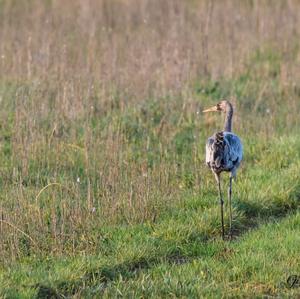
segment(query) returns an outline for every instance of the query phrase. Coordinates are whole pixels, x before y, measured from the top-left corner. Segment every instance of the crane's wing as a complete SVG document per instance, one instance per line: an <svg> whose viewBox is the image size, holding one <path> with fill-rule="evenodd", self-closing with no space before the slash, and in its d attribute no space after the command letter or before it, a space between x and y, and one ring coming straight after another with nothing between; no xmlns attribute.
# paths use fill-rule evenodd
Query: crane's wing
<svg viewBox="0 0 300 299"><path fill-rule="evenodd" d="M206 162L207 166L211 168L214 172L220 172L226 169L225 159L226 157L225 146L226 144L224 140L223 132L218 132L208 139L206 145Z"/></svg>
<svg viewBox="0 0 300 299"><path fill-rule="evenodd" d="M228 132L218 132L213 136L208 139L206 145L206 162L207 166L211 168L214 172L229 171L234 171L239 165L242 159L243 152L242 145L241 141L240 141L239 137L232 133Z"/></svg>
<svg viewBox="0 0 300 299"><path fill-rule="evenodd" d="M224 142L226 143L225 147L226 151L226 157L228 168L228 169L232 170L233 168L237 168L242 160L243 156L243 147L240 138L236 135L230 132L224 132Z"/></svg>

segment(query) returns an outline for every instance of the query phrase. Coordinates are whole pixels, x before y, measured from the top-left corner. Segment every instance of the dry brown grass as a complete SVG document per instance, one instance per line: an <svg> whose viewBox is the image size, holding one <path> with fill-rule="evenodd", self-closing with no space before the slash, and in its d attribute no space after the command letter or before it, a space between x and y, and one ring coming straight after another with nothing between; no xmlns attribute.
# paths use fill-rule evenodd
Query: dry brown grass
<svg viewBox="0 0 300 299"><path fill-rule="evenodd" d="M127 1L122 0L76 1L31 1L1 1L1 77L23 80L41 80L52 84L61 90L60 103L71 118L76 111L84 109L81 98L94 83L101 86L106 97L111 93L111 88L119 88L124 92L128 92L130 97L139 98L153 93L159 95L182 89L190 81L206 75L213 79L232 76L244 71L247 60L254 50L268 43L286 56L286 62L293 56L289 55L294 46L291 41L299 36L299 1L293 1L221 1L179 1L139 0ZM289 63L282 69L282 77L298 75L299 72L291 72ZM71 110L69 99L73 98ZM292 61L294 67L298 65Z"/></svg>

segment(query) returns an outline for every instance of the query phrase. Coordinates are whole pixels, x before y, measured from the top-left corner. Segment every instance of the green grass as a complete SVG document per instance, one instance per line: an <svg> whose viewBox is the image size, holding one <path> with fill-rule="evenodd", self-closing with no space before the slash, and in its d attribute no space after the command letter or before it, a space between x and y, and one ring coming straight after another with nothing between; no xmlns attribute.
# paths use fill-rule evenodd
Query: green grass
<svg viewBox="0 0 300 299"><path fill-rule="evenodd" d="M299 242L300 214L288 215L287 219L262 225L259 229L247 233L236 242L224 243L219 240L203 242L199 236L187 242L165 238L161 240L149 233L149 227L130 229L125 232L119 231L115 241L115 249L109 254L71 259L49 259L32 261L28 260L18 266L13 267L1 276L2 294L13 297L30 297L52 292L64 296L100 296L115 297L121 295L127 298L138 297L196 297L200 295L208 297L235 296L260 296L264 295L291 296L299 295L299 290L289 288L285 283L289 275L299 273L299 255L298 248Z"/></svg>
<svg viewBox="0 0 300 299"><path fill-rule="evenodd" d="M237 103L239 108L235 124L244 145L244 160L233 188L234 242L221 241L219 206L214 178L203 162L205 140L219 124L219 116L207 119L195 113L230 91L237 93L244 79L214 83L206 82L208 93L198 94L197 87L194 92L196 99L187 110L180 111L186 100L184 93L174 98L148 99L138 107L129 107L122 111L117 108L98 120L98 114L61 122L54 130L50 123L53 116L45 119L36 116L37 127L19 127L18 113L13 113L15 106L10 102L13 85L4 84L2 95L8 111L3 116L1 158L4 162L2 166L1 186L2 218L1 226L3 241L1 246L0 295L5 298L96 297L201 297L225 297L298 296L300 289L286 286L287 276L300 273L298 245L300 183L300 138L293 125L297 122L295 111L289 117L283 116L290 112L282 105L281 113L273 111L269 119L264 112L248 113L255 108L251 101L252 84L258 81L250 76L246 87L241 88L245 94ZM225 195L228 179L226 173L223 177L223 189ZM272 107L274 99L265 99L265 107ZM292 129L282 136L283 124ZM33 105L35 98L34 87L29 87L34 98L29 102ZM282 91L274 89L276 97L282 98ZM20 145L17 138L25 139ZM170 109L175 111L168 115Z"/></svg>
<svg viewBox="0 0 300 299"><path fill-rule="evenodd" d="M196 100L187 108L181 109L188 101L183 93L174 98L148 99L138 107L128 107L121 112L117 107L98 120L99 115L87 115L75 120L65 120L52 127L50 110L47 119L36 115L35 125L28 122L21 125L22 112L13 113L16 108L11 100L13 85L4 84L2 95L7 108L1 127L1 173L2 242L1 246L0 295L5 298L96 297L199 297L251 297L272 296L287 297L299 295L299 288L289 288L284 284L288 276L300 272L297 246L299 242L300 156L300 139L295 127L297 110L290 114L283 104L269 116L258 109L256 113L248 113L255 108L251 101L252 83L260 84L250 75L247 79L248 85L243 87L244 96L237 100L236 131L242 138L245 150L243 163L233 186L234 242L221 241L219 205L214 177L203 163L205 140L219 125L219 116L208 119L195 113L229 91L237 93L244 79L216 83L206 82L208 92L198 95L198 88L192 90ZM271 108L282 96L282 90L272 90L276 98L265 99L264 105ZM31 105L21 108L29 111L34 108L35 94L34 87L28 87L33 98L28 100ZM229 176L223 174L223 189L225 195ZM283 126L292 128L282 135ZM168 113L171 108L175 113Z"/></svg>
<svg viewBox="0 0 300 299"><path fill-rule="evenodd" d="M145 0L141 1L56 1L20 1L0 0L0 298L228 298L300 298L300 287L290 288L286 282L290 275L300 275L299 245L300 155L300 134L299 35L298 1L277 2L245 1L239 5L232 1L178 1ZM221 239L219 198L214 177L204 163L206 139L223 126L223 117L218 114L201 114L203 109L226 97L231 97L235 109L232 129L240 136L244 146L244 158L233 186L233 241ZM222 176L223 193L227 194L228 174ZM226 201L225 225L228 232L228 206Z"/></svg>
<svg viewBox="0 0 300 299"><path fill-rule="evenodd" d="M9 263L0 274L1 296L14 297L41 297L51 294L58 296L90 297L97 296L112 297L123 296L128 298L137 297L203 297L261 296L265 295L286 297L299 295L299 288L290 289L284 284L289 275L300 273L300 264L298 248L299 242L300 215L297 211L299 204L300 184L299 163L300 143L298 137L293 135L267 141L265 151L256 153L253 162L250 161L242 167L238 180L234 185L234 227L236 238L233 242L221 241L219 211L216 188L211 175L207 173L208 183L198 192L188 190L182 191L182 198L163 210L155 220L139 224L96 227L92 230L81 233L79 243L85 248L72 257L38 256L30 256L31 241L23 236L23 251L29 250L29 256L16 263ZM93 254L86 254L88 246L95 249ZM246 158L251 150L250 146L246 151Z"/></svg>

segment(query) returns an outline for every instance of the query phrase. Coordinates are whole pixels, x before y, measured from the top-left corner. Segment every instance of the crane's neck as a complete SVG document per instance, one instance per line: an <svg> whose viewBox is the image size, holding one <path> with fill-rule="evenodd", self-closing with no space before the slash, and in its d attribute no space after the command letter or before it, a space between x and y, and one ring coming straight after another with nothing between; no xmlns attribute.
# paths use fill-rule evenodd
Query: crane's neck
<svg viewBox="0 0 300 299"><path fill-rule="evenodd" d="M224 126L224 131L229 132L233 131L232 130L232 122L233 112L233 108L231 104L232 103L227 102L226 109L225 119Z"/></svg>

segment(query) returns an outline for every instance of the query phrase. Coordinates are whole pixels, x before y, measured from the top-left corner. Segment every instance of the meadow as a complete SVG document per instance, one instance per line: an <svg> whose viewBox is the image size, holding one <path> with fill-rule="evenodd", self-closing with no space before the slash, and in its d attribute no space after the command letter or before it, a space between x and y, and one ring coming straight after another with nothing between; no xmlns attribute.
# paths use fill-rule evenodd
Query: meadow
<svg viewBox="0 0 300 299"><path fill-rule="evenodd" d="M295 0L284 1L134 0L0 0L0 298L300 298L300 133L300 2ZM233 187L233 216L234 238L231 242L221 238L218 192L214 177L204 163L206 139L223 126L223 117L219 114L203 114L202 110L215 104L221 99L230 97L234 106L233 131L241 137L244 147L244 159ZM229 178L225 173L222 177L223 190L226 195ZM291 285L287 278L293 275L298 276L299 281ZM228 213L224 222L228 230Z"/></svg>

